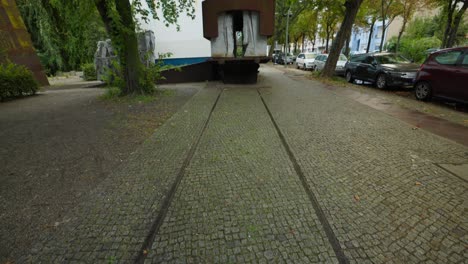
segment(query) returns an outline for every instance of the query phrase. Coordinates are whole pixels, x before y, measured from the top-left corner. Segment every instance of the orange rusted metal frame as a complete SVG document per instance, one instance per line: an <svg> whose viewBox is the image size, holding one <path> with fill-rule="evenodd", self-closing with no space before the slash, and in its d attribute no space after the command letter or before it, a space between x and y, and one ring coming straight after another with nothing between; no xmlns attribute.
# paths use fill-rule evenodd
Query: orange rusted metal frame
<svg viewBox="0 0 468 264"><path fill-rule="evenodd" d="M204 37L209 40L218 36L218 15L223 12L234 11L255 11L260 13L260 34L268 37L274 35L275 0L206 0L202 3L203 15L203 21Z"/></svg>

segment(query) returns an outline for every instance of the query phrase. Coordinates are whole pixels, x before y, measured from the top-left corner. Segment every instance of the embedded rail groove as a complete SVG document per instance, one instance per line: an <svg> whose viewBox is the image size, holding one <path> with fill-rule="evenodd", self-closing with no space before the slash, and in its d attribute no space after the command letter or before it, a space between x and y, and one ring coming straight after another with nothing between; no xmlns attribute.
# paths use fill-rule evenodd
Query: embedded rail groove
<svg viewBox="0 0 468 264"><path fill-rule="evenodd" d="M339 241L336 236L331 226L326 217L322 208L319 203L317 198L309 186L302 170L298 162L284 136L274 118L259 89L256 90L267 112L284 147L290 160L292 163L295 171L299 178L304 189L307 194L317 216L322 226L338 260L342 264L348 264L349 261L345 255L343 250L340 245Z"/></svg>
<svg viewBox="0 0 468 264"><path fill-rule="evenodd" d="M172 202L179 185L182 179L185 175L186 169L190 163L197 149L201 139L206 130L211 118L213 113L224 90L225 89L221 89L214 103L200 134L198 136L194 141L176 177L175 181L171 187L161 206L160 211L153 223L149 232L136 258L135 263L140 264L144 263L147 255L145 251L150 249L163 222L167 214L169 208Z"/></svg>

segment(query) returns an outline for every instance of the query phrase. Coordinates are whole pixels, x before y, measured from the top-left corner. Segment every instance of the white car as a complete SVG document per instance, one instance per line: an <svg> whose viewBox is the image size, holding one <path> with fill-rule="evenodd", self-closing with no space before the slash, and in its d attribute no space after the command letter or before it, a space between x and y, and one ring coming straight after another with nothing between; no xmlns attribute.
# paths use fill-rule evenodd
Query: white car
<svg viewBox="0 0 468 264"><path fill-rule="evenodd" d="M313 68L313 63L317 55L318 54L310 53L302 53L298 55L296 59L296 66L298 69L300 68L304 70L311 69Z"/></svg>
<svg viewBox="0 0 468 264"><path fill-rule="evenodd" d="M314 62L313 65L313 69L316 71L322 71L328 58L328 54L321 54L316 57ZM336 74L341 75L345 74L344 73L344 68L347 61L346 55L340 54L335 70Z"/></svg>

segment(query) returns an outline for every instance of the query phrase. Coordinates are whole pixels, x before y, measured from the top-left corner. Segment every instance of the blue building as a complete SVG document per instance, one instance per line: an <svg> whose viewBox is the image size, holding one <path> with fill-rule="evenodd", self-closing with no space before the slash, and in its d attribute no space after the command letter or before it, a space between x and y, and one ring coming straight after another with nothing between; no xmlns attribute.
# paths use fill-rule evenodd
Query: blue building
<svg viewBox="0 0 468 264"><path fill-rule="evenodd" d="M351 38L350 46L351 54L365 53L366 51L369 40L370 28L353 28ZM372 36L370 39L370 43L369 52L379 51L380 44L382 39L382 21L377 21L374 25ZM386 35L384 38L384 44L386 39Z"/></svg>

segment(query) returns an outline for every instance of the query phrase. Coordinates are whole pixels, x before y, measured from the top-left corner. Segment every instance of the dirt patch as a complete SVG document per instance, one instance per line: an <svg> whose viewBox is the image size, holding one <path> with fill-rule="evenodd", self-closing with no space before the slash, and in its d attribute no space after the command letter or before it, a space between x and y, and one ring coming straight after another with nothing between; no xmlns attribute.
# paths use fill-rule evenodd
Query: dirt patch
<svg viewBox="0 0 468 264"><path fill-rule="evenodd" d="M98 98L105 90L60 87L46 90L35 96L0 104L0 174L0 259L0 263L15 260L31 247L32 243L46 230L52 230L60 224L63 216L86 196L88 192L106 178L112 175L111 172L128 159L132 152L162 124L169 118L203 86L197 84L191 85L163 86L168 90L151 102L135 101L105 101Z"/></svg>

